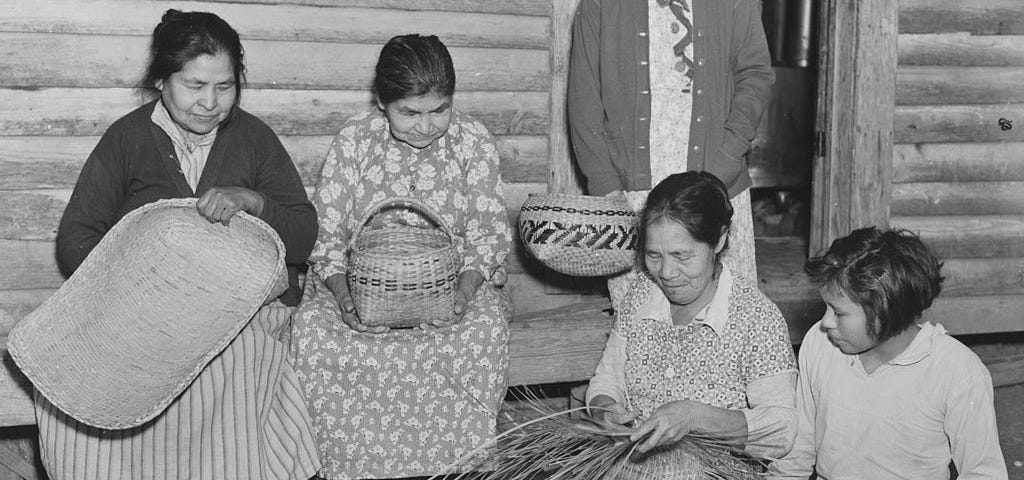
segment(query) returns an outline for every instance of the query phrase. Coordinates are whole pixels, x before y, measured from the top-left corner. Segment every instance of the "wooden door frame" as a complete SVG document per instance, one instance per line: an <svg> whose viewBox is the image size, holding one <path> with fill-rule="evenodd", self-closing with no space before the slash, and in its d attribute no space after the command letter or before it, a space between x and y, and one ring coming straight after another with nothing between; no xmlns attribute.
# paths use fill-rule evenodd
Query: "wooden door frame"
<svg viewBox="0 0 1024 480"><path fill-rule="evenodd" d="M573 21L579 0L552 0L551 23L550 61L551 73L549 113L550 118L549 141L549 175L547 185L547 192L579 194L583 192L583 182L576 170L570 150L567 113L567 92L569 61L572 38L571 33Z"/></svg>
<svg viewBox="0 0 1024 480"><path fill-rule="evenodd" d="M833 240L861 227L875 225L883 228L888 225L890 210L897 56L898 0L820 0L820 37L815 153L813 169L811 217L809 249L812 256L825 251Z"/></svg>

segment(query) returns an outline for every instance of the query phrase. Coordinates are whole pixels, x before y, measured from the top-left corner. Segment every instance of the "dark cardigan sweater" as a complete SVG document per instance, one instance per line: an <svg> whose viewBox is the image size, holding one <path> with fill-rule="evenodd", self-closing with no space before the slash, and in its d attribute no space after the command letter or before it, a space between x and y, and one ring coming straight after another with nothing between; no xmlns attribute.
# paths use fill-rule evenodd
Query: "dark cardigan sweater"
<svg viewBox="0 0 1024 480"><path fill-rule="evenodd" d="M114 224L130 211L159 199L197 197L214 187L238 186L255 191L263 197L264 207L259 218L269 224L280 236L286 248L286 264L303 264L311 251L317 232L316 212L308 199L295 166L274 131L259 119L239 108L221 125L195 193L191 189L182 173L171 139L150 119L156 101L143 106L123 117L110 126L86 161L60 223L56 246L58 263L65 276L73 273Z"/></svg>
<svg viewBox="0 0 1024 480"><path fill-rule="evenodd" d="M581 0L575 16L568 83L568 119L575 158L587 181L588 192L593 195L604 195L614 190L644 190L652 188L649 156L651 102L648 57L649 46L647 0ZM752 185L745 158L767 104L774 77L757 0L694 0L694 79L687 170L709 171L720 178L733 196Z"/></svg>

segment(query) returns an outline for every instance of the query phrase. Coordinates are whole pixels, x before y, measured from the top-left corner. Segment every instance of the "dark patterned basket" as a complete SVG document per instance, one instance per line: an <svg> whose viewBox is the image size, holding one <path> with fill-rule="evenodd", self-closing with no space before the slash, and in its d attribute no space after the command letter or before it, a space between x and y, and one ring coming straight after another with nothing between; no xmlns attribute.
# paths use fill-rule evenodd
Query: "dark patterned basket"
<svg viewBox="0 0 1024 480"><path fill-rule="evenodd" d="M457 279L462 263L451 227L445 223L437 213L421 201L407 197L398 197L385 200L371 207L353 233L349 244L347 277L350 293L361 322L370 326L385 326L396 328L415 326L436 319L450 320L454 313L454 295ZM395 227L364 231L364 227L373 216L382 211L396 206L410 208L422 213L439 226L441 230L407 227Z"/></svg>
<svg viewBox="0 0 1024 480"><path fill-rule="evenodd" d="M544 265L563 274L578 276L604 276L620 273L632 267L638 232L638 216L624 198L603 197L561 194L547 194L535 193L530 195L521 207L518 223L520 236L528 251Z"/></svg>

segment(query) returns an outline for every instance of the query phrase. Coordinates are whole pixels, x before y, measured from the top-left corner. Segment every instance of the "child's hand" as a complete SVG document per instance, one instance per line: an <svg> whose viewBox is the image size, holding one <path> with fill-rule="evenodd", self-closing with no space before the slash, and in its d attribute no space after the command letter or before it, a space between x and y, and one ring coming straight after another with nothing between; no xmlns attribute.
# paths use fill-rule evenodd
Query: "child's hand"
<svg viewBox="0 0 1024 480"><path fill-rule="evenodd" d="M666 403L657 408L648 420L630 437L631 441L640 442L637 447L638 452L646 452L658 446L674 443L682 439L693 431L698 413L699 404L686 400Z"/></svg>

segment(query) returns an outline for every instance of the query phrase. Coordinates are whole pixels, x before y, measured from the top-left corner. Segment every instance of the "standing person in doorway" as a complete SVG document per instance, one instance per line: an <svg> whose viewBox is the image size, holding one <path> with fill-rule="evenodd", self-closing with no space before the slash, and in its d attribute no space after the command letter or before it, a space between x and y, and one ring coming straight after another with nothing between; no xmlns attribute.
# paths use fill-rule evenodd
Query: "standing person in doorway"
<svg viewBox="0 0 1024 480"><path fill-rule="evenodd" d="M590 195L605 195L622 190L636 210L640 210L651 187L673 173L695 170L712 173L726 184L736 215L729 235L729 250L723 260L736 275L757 282L749 191L751 183L744 157L750 147L768 99L774 76L757 0L581 0L574 20L568 91L568 114L573 150ZM609 288L615 308L636 274L632 273L609 280Z"/></svg>

